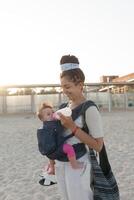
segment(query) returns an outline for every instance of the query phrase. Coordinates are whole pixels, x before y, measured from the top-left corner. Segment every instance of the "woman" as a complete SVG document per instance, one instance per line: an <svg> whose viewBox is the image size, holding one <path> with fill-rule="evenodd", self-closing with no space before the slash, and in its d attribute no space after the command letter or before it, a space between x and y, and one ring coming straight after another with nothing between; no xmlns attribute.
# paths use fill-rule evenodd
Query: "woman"
<svg viewBox="0 0 134 200"><path fill-rule="evenodd" d="M79 158L79 162L83 162L83 167L79 169L75 169L71 168L68 162L56 161L55 168L56 175L57 177L58 187L62 196L64 200L91 200L93 199L92 195L92 191L90 187L90 183L86 180L91 180L90 173L90 160L86 151L85 155ZM66 129L65 130L64 135L68 135L72 132L75 136L67 140L67 143L71 144L71 145L79 143L83 143L98 152L100 151L103 145L103 134L101 118L99 112L95 106L91 106L86 110L85 117L86 123L89 130L89 134L82 130L83 124L83 116L79 116L74 122L71 117L66 117L61 114L60 117L61 122ZM83 89L85 78L84 74L79 67L79 61L77 57L70 55L66 55L61 57L60 63L62 72L60 76L61 86L63 88L63 92L69 99L68 105L72 110L81 104L86 101L86 100L83 94ZM84 165L88 165L87 169ZM85 172L87 174L84 176Z"/></svg>

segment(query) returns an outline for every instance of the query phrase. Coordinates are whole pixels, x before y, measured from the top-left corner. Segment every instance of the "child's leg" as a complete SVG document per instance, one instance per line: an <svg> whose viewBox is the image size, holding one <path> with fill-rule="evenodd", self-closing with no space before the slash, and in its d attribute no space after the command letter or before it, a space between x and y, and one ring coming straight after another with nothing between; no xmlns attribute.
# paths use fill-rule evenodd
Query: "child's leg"
<svg viewBox="0 0 134 200"><path fill-rule="evenodd" d="M48 170L47 168L48 174L55 174L55 168L54 164L55 166L55 161L50 159L49 158Z"/></svg>
<svg viewBox="0 0 134 200"><path fill-rule="evenodd" d="M70 160L70 163L72 167L72 168L77 169L82 168L83 167L83 163L80 162L76 160L76 157L74 149L72 145L68 144L63 144L63 150L65 154L66 152L69 162Z"/></svg>
<svg viewBox="0 0 134 200"><path fill-rule="evenodd" d="M49 158L49 163L48 163L46 167L46 165L44 166L43 173L47 173L46 172L49 174L50 174L54 175L55 173L55 161L50 159Z"/></svg>

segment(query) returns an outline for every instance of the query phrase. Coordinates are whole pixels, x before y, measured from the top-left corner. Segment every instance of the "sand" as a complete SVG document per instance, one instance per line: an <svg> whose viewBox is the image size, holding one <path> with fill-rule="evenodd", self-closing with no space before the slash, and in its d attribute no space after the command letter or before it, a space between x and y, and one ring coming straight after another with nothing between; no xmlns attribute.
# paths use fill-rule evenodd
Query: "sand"
<svg viewBox="0 0 134 200"><path fill-rule="evenodd" d="M58 192L57 185L46 187L41 186L38 182L40 178L39 175L41 171L44 164L47 163L47 159L42 156L38 151L36 135L36 130L41 124L39 120L35 116L26 114L24 115L6 115L0 116L0 200L61 200L60 196ZM134 112L123 112L120 111L108 113L106 112L101 113L104 125L105 139L107 149L112 168L118 182L121 196L121 200L133 200L134 196Z"/></svg>

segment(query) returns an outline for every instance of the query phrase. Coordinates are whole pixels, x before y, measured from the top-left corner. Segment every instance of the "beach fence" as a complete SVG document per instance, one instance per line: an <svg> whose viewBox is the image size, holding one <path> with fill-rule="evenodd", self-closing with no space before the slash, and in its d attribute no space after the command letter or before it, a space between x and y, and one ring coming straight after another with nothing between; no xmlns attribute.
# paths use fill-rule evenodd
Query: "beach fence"
<svg viewBox="0 0 134 200"><path fill-rule="evenodd" d="M62 93L62 90L59 84L39 84L33 85L16 85L4 86L0 88L0 114L17 113L36 113L41 103L45 101L45 102L49 102L57 109L60 104L68 101L67 97ZM125 83L86 83L84 87L84 94L87 99L93 100L102 111L108 111L110 112L116 110L123 110L125 111L130 110L134 110L134 82L128 82L130 83L123 82Z"/></svg>

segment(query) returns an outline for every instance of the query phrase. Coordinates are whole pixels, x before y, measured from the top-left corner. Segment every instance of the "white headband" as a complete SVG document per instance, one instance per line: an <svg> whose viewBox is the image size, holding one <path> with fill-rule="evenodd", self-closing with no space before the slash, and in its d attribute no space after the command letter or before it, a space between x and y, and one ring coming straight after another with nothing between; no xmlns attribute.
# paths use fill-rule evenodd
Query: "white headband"
<svg viewBox="0 0 134 200"><path fill-rule="evenodd" d="M64 63L66 64L61 64L61 70L62 72L65 71L74 69L79 68L79 64L75 63Z"/></svg>

